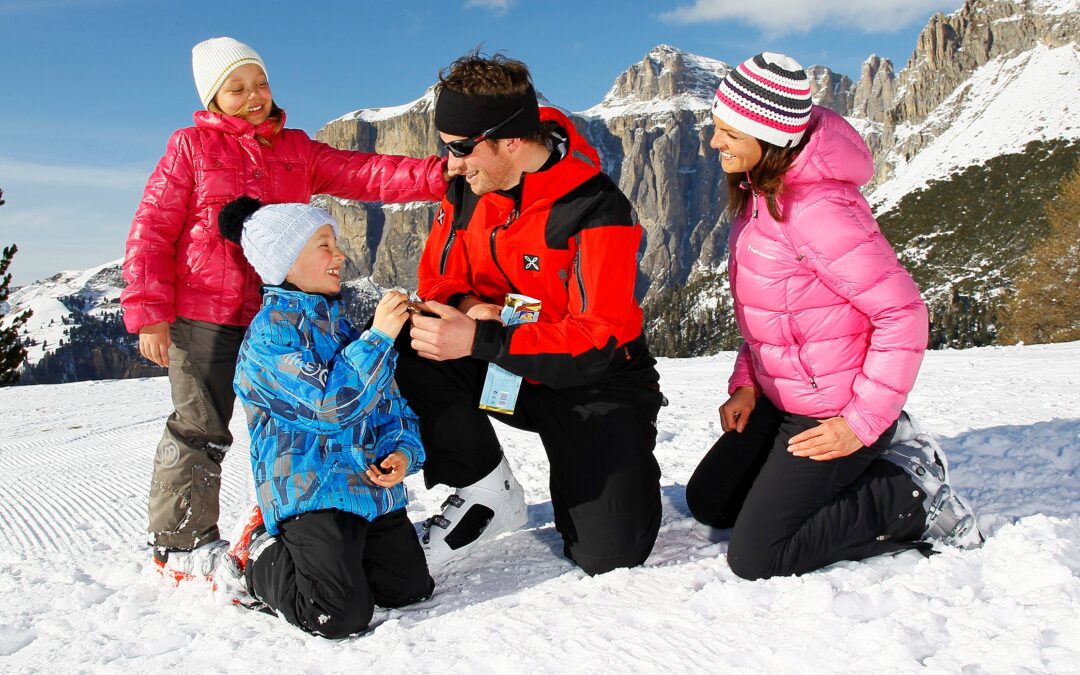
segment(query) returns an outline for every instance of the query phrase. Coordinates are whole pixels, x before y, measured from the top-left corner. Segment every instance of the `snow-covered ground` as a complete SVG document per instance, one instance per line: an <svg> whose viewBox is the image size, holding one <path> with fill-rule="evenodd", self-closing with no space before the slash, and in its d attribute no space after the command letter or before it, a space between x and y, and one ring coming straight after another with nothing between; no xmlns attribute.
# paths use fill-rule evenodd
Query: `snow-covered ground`
<svg viewBox="0 0 1080 675"><path fill-rule="evenodd" d="M660 362L662 385L672 404L662 411L657 455L663 471L664 525L647 566L589 578L561 558L546 487L546 461L535 437L502 428L508 455L530 501L528 528L499 539L451 569L436 571L437 593L420 608L376 613L378 624L370 634L340 642L311 637L273 617L216 604L204 583L170 588L148 567L149 553L143 542L144 513L153 449L170 406L163 378L0 389L0 672L440 672L913 672L1078 672L1080 660L1080 343L1051 346L993 348L929 353L908 408L942 439L958 487L974 504L989 540L980 551L948 550L927 560L915 553L839 565L801 577L747 583L731 574L724 560L727 534L695 524L686 511L683 485L720 430L716 414L734 355ZM251 498L245 427L239 412L231 425L237 440L225 463L222 525L229 530ZM446 491L427 492L413 476L411 516L417 521L437 507Z"/></svg>

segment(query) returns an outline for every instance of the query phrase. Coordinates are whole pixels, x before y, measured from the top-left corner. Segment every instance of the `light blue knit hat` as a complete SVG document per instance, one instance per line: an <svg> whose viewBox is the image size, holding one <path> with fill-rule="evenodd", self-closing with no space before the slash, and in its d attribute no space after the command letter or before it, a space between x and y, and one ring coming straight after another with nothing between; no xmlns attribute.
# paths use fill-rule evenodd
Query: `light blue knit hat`
<svg viewBox="0 0 1080 675"><path fill-rule="evenodd" d="M300 203L283 203L263 206L244 221L241 242L245 256L266 284L276 285L281 284L309 238L323 225L330 224L336 237L341 232L338 223L328 212L323 209Z"/></svg>

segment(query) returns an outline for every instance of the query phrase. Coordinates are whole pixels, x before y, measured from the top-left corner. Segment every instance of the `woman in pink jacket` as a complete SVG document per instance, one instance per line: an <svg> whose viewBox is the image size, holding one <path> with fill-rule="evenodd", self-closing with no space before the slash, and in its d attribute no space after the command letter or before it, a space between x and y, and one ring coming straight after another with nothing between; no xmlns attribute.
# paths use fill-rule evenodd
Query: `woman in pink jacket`
<svg viewBox="0 0 1080 675"><path fill-rule="evenodd" d="M194 113L194 126L176 131L146 186L128 236L123 271L127 285L121 297L126 327L138 334L142 355L168 369L174 407L156 452L149 504L149 527L157 566L175 580L208 573L224 546L217 527L221 461L233 439L228 428L235 398L232 386L236 357L245 329L260 306L260 281L238 245L223 240L216 220L222 205L244 194L266 203L308 202L313 194L325 193L348 199L399 202L442 199L446 186L445 161L435 157L421 159L338 150L310 139L303 131L284 128L285 112L273 101L265 63L251 47L226 36L205 41L192 48L193 73L204 110ZM328 269L325 273L336 277L340 270Z"/></svg>
<svg viewBox="0 0 1080 675"><path fill-rule="evenodd" d="M698 466L687 487L687 503L696 519L719 528L732 527L728 562L736 575L751 579L804 573L841 560L854 560L909 548L929 549L927 538L967 546L981 541L972 513L950 489L940 448L901 411L922 361L928 335L928 314L917 287L881 233L859 189L874 173L870 152L855 130L841 116L811 103L808 75L794 59L764 52L732 69L719 87L713 105L715 132L710 146L718 150L728 181L728 211L733 220L729 238L729 277L737 322L744 339L729 384L730 397L720 408L723 435Z"/></svg>

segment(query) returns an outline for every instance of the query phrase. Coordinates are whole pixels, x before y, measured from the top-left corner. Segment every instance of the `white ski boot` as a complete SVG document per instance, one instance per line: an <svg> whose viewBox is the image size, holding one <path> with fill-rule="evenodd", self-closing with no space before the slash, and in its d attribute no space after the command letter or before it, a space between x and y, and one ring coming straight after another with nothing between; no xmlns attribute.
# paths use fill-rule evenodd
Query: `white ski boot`
<svg viewBox="0 0 1080 675"><path fill-rule="evenodd" d="M440 566L450 561L467 555L480 543L494 538L503 533L519 529L527 523L527 512L522 488L513 475L504 456L496 468L478 482L459 489L442 503L442 514L429 517L422 525L420 540L430 566Z"/></svg>
<svg viewBox="0 0 1080 675"><path fill-rule="evenodd" d="M985 538L979 529L974 512L951 486L945 454L932 435L922 430L912 417L906 412L901 412L893 439L881 457L901 467L925 494L926 528L922 538L965 549L977 548L984 543Z"/></svg>
<svg viewBox="0 0 1080 675"><path fill-rule="evenodd" d="M169 582L175 585L194 580L207 580L218 563L229 547L229 541L217 539L201 545L189 551L176 550L154 546L152 558L155 569Z"/></svg>

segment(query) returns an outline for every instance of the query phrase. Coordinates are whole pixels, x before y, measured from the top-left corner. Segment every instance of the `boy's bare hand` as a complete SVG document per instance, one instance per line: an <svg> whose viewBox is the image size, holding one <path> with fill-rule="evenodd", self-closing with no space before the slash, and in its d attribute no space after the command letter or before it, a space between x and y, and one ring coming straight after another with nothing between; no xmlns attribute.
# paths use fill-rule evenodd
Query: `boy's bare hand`
<svg viewBox="0 0 1080 675"><path fill-rule="evenodd" d="M373 485L388 488L399 483L405 478L409 465L409 461L406 455L400 451L394 451L383 459L378 465L372 463L364 474Z"/></svg>
<svg viewBox="0 0 1080 675"><path fill-rule="evenodd" d="M386 293L376 307L373 322L373 327L388 335L392 340L396 339L402 327L409 316L409 302L407 294L392 290Z"/></svg>

